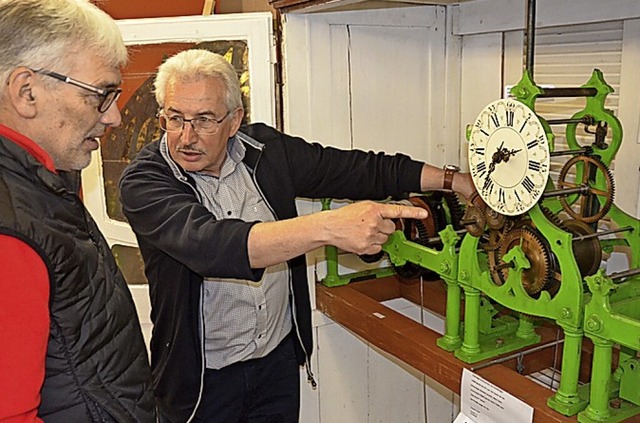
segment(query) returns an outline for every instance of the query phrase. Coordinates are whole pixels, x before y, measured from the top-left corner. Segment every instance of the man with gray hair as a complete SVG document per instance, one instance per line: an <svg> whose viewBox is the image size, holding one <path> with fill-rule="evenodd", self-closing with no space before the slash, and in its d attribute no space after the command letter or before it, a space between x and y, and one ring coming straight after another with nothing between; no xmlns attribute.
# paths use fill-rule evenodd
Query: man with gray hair
<svg viewBox="0 0 640 423"><path fill-rule="evenodd" d="M205 50L186 50L167 59L160 67L153 87L160 107L159 123L165 134L159 141L148 144L124 171L120 184L123 211L138 239L150 288L154 328L151 345L154 386L161 423L201 422L206 423L297 423L300 405L299 366L304 364L313 385L310 358L313 349L310 303L304 254L327 244L358 254L376 254L395 228L394 218L425 219L427 212L421 208L371 201L392 197L399 199L411 192L453 188L468 197L474 190L470 175L446 171L404 156L325 147L281 132L261 123L241 126L244 114L237 73L220 55ZM332 210L298 216L295 201L297 197L363 200Z"/></svg>
<svg viewBox="0 0 640 423"><path fill-rule="evenodd" d="M90 163L92 151L98 149L98 139L108 128L120 125L121 117L116 102L120 93L121 67L127 62L127 52L116 24L110 17L87 0L0 0L0 208L0 362L0 422L49 422L53 423L86 422L153 423L155 419L149 363L132 296L104 238L79 197L79 171Z"/></svg>

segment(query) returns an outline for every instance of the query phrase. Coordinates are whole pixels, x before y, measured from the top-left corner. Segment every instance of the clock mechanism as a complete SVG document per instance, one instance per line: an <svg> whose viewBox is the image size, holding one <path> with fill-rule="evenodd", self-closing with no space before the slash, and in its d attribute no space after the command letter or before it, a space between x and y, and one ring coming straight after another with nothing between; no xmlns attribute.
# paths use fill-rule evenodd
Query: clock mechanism
<svg viewBox="0 0 640 423"><path fill-rule="evenodd" d="M469 171L477 191L468 200L455 229L450 219L444 229L437 224L403 222L383 247L394 265L412 270L407 276L423 275L420 268L434 272L445 282L447 290L446 331L437 344L469 364L536 346L542 340L537 326L551 324L563 333L560 387L549 395L548 406L567 416L579 414L579 421L620 421L621 412L612 408L606 399L618 396L625 407L624 416L640 414L640 399L637 395L637 372L627 370L640 367L637 354L640 349L640 313L630 311L640 309L640 221L622 211L614 202L615 187L611 167L622 142L622 128L619 121L605 105L606 96L613 91L596 68L588 82L579 88L543 89L534 83L528 71L511 91L513 98L496 100L484 107L467 130ZM567 119L548 120L534 112L537 98L556 96L584 97L587 105ZM584 388L579 387L580 355L585 336L592 339L594 347L592 381ZM621 251L628 256L630 269L607 273L605 260L613 253ZM611 347L616 344L625 346L617 373L611 373ZM562 126L567 149L555 150L555 126ZM481 196L487 208L478 208L475 196ZM588 420L609 413L613 420ZM552 157L556 171L551 172ZM580 127L581 137L575 136Z"/></svg>

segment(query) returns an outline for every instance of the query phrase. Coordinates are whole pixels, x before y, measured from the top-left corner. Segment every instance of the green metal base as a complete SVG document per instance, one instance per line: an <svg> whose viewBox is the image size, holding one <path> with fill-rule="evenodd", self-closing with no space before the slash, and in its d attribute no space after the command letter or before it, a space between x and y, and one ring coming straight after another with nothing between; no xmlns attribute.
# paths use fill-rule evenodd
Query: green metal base
<svg viewBox="0 0 640 423"><path fill-rule="evenodd" d="M504 354L513 352L540 342L540 336L534 333L531 337L525 338L521 338L515 335L518 328L518 321L509 316L504 316L494 320L494 330L490 333L481 333L479 337L479 350L475 348L471 351L466 350L464 345L455 351L454 355L459 359L469 364L474 363L499 356Z"/></svg>
<svg viewBox="0 0 640 423"><path fill-rule="evenodd" d="M552 409L566 416L573 416L586 408L589 403L589 384L584 384L586 385L579 386L577 390L577 398L563 399L558 398L556 394L551 397L547 400L547 405Z"/></svg>
<svg viewBox="0 0 640 423"><path fill-rule="evenodd" d="M620 408L610 408L610 413L609 417L596 416L592 415L586 410L578 414L578 421L585 423L611 423L622 422L631 417L640 414L640 407L624 401L620 404Z"/></svg>
<svg viewBox="0 0 640 423"><path fill-rule="evenodd" d="M462 343L462 339L459 337L454 337L445 335L442 337L438 338L436 342L437 346L446 351L451 352L461 347Z"/></svg>
<svg viewBox="0 0 640 423"><path fill-rule="evenodd" d="M328 287L335 287L345 285L351 282L362 280L392 276L396 274L394 269L390 267L385 268L381 268L351 273L344 275L329 275L320 281L322 284Z"/></svg>

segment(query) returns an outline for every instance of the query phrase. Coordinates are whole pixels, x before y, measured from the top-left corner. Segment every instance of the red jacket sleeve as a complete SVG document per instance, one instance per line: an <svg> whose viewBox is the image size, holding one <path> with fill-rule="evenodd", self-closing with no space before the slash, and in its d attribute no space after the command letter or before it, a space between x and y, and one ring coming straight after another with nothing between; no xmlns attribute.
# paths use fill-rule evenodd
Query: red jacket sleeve
<svg viewBox="0 0 640 423"><path fill-rule="evenodd" d="M0 423L27 423L42 422L37 413L41 398L40 393L45 373L45 359L49 334L49 278L47 269L41 257L24 242L16 238L0 234L0 394Z"/></svg>

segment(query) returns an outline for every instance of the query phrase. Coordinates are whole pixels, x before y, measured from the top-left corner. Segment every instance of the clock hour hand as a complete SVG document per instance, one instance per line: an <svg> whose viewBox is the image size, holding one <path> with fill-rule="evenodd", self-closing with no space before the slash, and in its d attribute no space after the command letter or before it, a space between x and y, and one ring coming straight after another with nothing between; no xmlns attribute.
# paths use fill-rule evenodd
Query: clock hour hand
<svg viewBox="0 0 640 423"><path fill-rule="evenodd" d="M501 161L508 162L510 157L521 151L521 149L515 149L509 150L506 148L504 148L501 153L502 159L503 160Z"/></svg>

